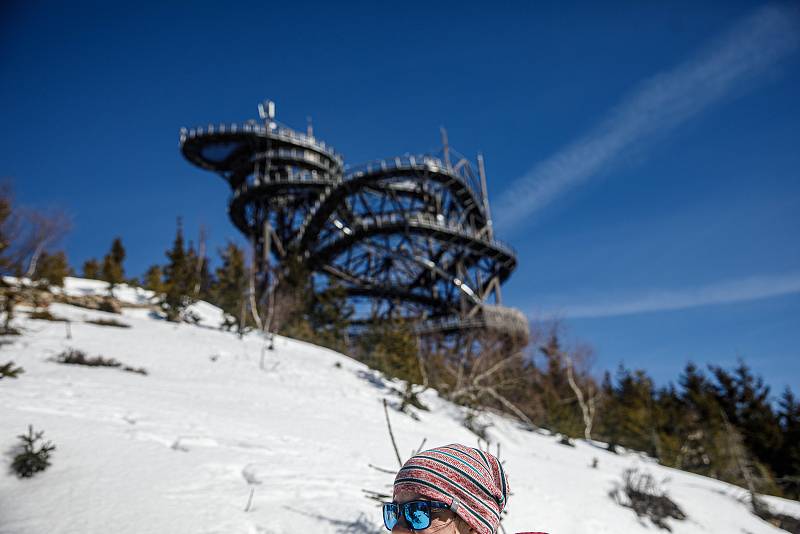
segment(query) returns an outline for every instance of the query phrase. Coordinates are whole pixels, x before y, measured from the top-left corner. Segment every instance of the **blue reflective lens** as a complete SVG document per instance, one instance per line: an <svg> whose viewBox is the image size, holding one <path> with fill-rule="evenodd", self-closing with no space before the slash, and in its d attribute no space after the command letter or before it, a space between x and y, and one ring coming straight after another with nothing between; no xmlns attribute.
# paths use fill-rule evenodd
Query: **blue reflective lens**
<svg viewBox="0 0 800 534"><path fill-rule="evenodd" d="M447 510L451 506L441 501L425 501L419 500L407 502L401 504L395 503L383 503L383 517L385 527L390 531L398 523L401 513L408 528L416 531L427 529L431 524L431 513L432 509L438 509Z"/></svg>
<svg viewBox="0 0 800 534"><path fill-rule="evenodd" d="M389 530L392 530L398 521L398 505L393 503L383 503L383 518L385 527Z"/></svg>
<svg viewBox="0 0 800 534"><path fill-rule="evenodd" d="M430 513L430 504L425 501L413 501L403 504L404 516L411 528L415 530L420 530L428 528L430 525L431 520Z"/></svg>

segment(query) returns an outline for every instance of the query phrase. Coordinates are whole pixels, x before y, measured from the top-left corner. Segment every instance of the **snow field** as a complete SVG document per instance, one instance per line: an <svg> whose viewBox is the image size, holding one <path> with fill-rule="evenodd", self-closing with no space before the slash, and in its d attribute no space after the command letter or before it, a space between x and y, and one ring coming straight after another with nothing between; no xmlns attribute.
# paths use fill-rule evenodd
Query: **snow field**
<svg viewBox="0 0 800 534"><path fill-rule="evenodd" d="M382 398L397 403L391 387L400 387L346 356L302 342L278 337L273 351L264 350L263 340L253 333L242 338L210 327L222 316L215 307L202 302L195 306L204 326L170 323L154 317L147 309L126 309L121 316L53 303L53 314L71 319L72 339L67 339L64 323L18 319L26 333L0 349L0 363L12 360L26 370L19 378L0 381L0 453L10 452L29 423L57 445L49 470L22 481L9 472L10 456L5 453L0 471L0 533L263 533L381 533L380 509L361 490L390 491L392 476L368 467L398 468L384 421ZM559 445L555 436L523 430L508 417L485 415L494 453L499 442L512 493L504 526L507 532L542 530L553 534L655 532L656 528L607 496L626 468L641 467L656 476L689 517L685 522L668 521L675 534L783 532L747 512L742 489L711 479L663 467L636 453L611 455L601 445L578 441L575 448ZM465 412L429 391L421 395L431 412L416 411L417 419L390 409L392 425L404 460L426 438L426 448L456 442L477 446L477 437L460 424ZM148 377L111 368L60 365L48 360L68 347L147 369ZM67 291L105 291L105 283L68 278ZM82 321L100 317L116 318L132 326L128 329L91 325ZM800 503L769 498L775 510L800 516ZM151 297L128 287L117 295L140 304Z"/></svg>

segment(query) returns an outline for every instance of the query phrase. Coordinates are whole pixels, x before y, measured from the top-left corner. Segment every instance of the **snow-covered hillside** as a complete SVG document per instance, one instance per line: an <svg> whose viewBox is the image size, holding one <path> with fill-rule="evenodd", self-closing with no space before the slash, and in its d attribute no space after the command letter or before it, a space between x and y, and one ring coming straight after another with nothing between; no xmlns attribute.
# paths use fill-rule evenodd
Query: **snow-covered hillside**
<svg viewBox="0 0 800 534"><path fill-rule="evenodd" d="M19 378L0 381L0 452L10 451L30 423L58 446L50 469L22 481L9 472L10 455L3 455L0 476L0 533L272 533L381 532L380 511L362 490L386 491L393 477L371 468L369 464L395 469L397 464L387 432L381 399L397 402L390 383L349 357L301 342L278 337L273 351L265 351L262 339L253 334L241 338L208 326L219 311L204 303L198 307L205 326L167 323L143 308L127 308L121 316L53 303L51 313L72 320L70 340L64 323L19 318L16 323L25 333L0 349L0 364L12 360L26 370ZM639 467L663 481L670 495L688 515L686 522L669 521L674 533L776 533L780 531L749 513L741 489L710 479L659 466L635 453L616 455L581 440L573 448L558 444L556 437L523 430L510 419L490 415L488 434L504 460L512 491L504 526L507 532L542 530L553 534L658 532L649 522L640 522L632 511L616 504L608 495L626 468ZM390 409L394 432L404 459L426 439L427 447L456 442L477 446L477 437L461 424L465 413L430 391L421 396L431 412L416 411L417 419ZM147 369L147 376L109 368L57 364L49 360L68 347ZM106 291L103 284L68 278L68 292ZM770 498L775 510L800 516L800 503ZM88 324L84 320L104 317L120 319L132 327L126 329ZM142 304L149 296L128 288L118 296Z"/></svg>

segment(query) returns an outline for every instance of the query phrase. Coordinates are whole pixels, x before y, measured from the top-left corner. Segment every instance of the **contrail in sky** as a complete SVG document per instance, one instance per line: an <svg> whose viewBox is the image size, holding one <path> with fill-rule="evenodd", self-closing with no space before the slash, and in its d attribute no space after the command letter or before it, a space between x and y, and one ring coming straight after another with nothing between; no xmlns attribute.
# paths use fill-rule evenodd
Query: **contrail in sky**
<svg viewBox="0 0 800 534"><path fill-rule="evenodd" d="M800 15L795 7L771 4L758 10L738 23L689 60L671 70L662 72L647 80L625 98L590 132L538 164L501 194L494 206L495 224L503 233L512 233L521 220L533 215L569 189L606 170L627 148L678 126L765 73L772 66L796 49L800 40Z"/></svg>
<svg viewBox="0 0 800 534"><path fill-rule="evenodd" d="M663 290L652 290L639 295L615 296L596 298L589 302L577 303L566 302L552 306L545 310L532 310L531 317L592 318L628 315L649 312L685 309L701 306L749 301L796 293L800 293L800 272L781 275L758 276L726 281L689 289Z"/></svg>

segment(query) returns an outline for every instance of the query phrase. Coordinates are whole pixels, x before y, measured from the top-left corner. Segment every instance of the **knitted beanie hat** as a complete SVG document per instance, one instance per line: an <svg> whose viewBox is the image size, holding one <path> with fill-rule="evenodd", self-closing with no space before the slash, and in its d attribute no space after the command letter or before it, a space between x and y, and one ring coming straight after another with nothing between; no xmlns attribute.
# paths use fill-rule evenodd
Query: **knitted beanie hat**
<svg viewBox="0 0 800 534"><path fill-rule="evenodd" d="M418 453L409 459L398 472L394 482L395 496L400 489L415 492L429 499L449 503L453 512L459 516L473 529L482 534L496 534L500 520L500 515L505 506L508 492L508 483L502 466L497 458L488 452L458 444L452 444Z"/></svg>

